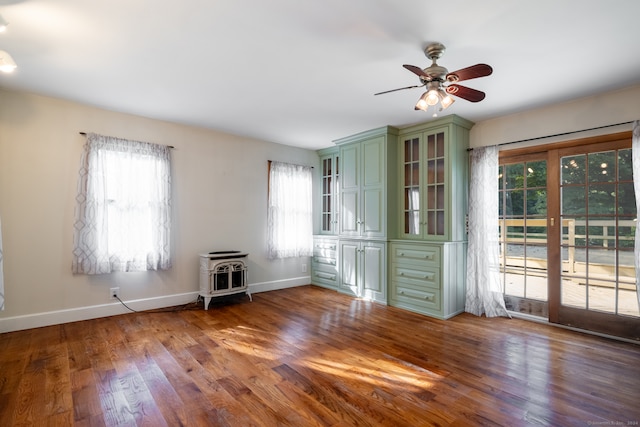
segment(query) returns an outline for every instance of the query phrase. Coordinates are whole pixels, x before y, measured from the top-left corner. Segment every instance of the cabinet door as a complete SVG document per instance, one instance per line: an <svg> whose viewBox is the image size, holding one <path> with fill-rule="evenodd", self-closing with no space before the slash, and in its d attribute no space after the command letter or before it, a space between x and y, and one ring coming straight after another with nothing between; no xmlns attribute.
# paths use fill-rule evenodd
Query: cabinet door
<svg viewBox="0 0 640 427"><path fill-rule="evenodd" d="M400 233L401 237L409 239L446 240L450 238L450 227L451 205L449 200L450 186L450 169L451 161L448 156L449 138L449 127L440 127L439 128L403 137L400 148L401 166L400 176L402 192L400 202L402 207L400 220L401 224Z"/></svg>
<svg viewBox="0 0 640 427"><path fill-rule="evenodd" d="M338 188L339 176L338 170L339 164L339 156L336 154L330 154L321 157L321 211L321 217L320 234L335 234L339 231L337 229L338 219L338 202L339 186Z"/></svg>
<svg viewBox="0 0 640 427"><path fill-rule="evenodd" d="M360 180L359 176L360 170L360 148L359 144L353 144L347 146L341 147L340 152L341 165L340 172L340 212L339 229L341 235L354 236L359 236L359 226L360 190Z"/></svg>
<svg viewBox="0 0 640 427"><path fill-rule="evenodd" d="M347 242L341 241L339 254L340 260L340 276L339 291L347 293L356 296L361 296L358 287L358 275L360 242Z"/></svg>
<svg viewBox="0 0 640 427"><path fill-rule="evenodd" d="M402 209L400 220L401 224L400 235L404 238L416 239L423 237L424 220L423 215L423 193L421 181L422 173L421 155L422 139L422 134L415 134L402 138L399 149L401 162L400 175L400 183L402 191L400 195L400 205Z"/></svg>
<svg viewBox="0 0 640 427"><path fill-rule="evenodd" d="M448 217L452 214L448 210L448 177L449 173L447 152L448 144L448 134L447 127L424 133L423 140L423 167L424 211L426 227L425 238L442 240L448 238L449 222Z"/></svg>
<svg viewBox="0 0 640 427"><path fill-rule="evenodd" d="M378 137L362 142L362 151L361 168L363 172L361 190L361 211L357 214L360 221L360 235L363 237L384 237L386 234L385 226L386 222L385 213L385 207L386 201L384 196L385 186L385 137Z"/></svg>
<svg viewBox="0 0 640 427"><path fill-rule="evenodd" d="M382 303L387 303L386 278L386 247L384 243L370 242L363 242L361 251L362 257L361 279L362 287L362 296Z"/></svg>

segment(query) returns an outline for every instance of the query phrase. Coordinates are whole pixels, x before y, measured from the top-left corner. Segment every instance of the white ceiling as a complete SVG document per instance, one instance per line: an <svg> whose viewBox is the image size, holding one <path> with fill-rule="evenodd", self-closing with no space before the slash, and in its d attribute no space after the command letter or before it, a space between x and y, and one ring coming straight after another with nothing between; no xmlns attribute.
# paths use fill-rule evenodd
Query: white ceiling
<svg viewBox="0 0 640 427"><path fill-rule="evenodd" d="M460 99L447 111L478 121L640 83L640 0L450 0L442 2L413 0L0 0L0 12L10 24L6 33L0 34L0 49L8 51L19 66L13 74L0 74L0 86L67 99L121 112L214 129L289 145L315 149L332 145L331 140L383 125L405 126L430 119L430 114L412 109L423 90L415 88L374 97L376 92L418 84L418 77L403 68L402 63L426 67L431 64L422 51L429 42L441 42L448 48L438 63L452 71L478 63L488 63L495 69L491 76L461 83L486 92L486 100L476 104Z"/></svg>

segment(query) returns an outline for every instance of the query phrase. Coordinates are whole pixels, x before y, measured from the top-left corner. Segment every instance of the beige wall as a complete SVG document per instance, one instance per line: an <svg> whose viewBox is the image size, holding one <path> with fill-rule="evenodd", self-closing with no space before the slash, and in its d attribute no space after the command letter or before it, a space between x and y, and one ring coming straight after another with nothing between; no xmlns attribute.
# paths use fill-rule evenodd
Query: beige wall
<svg viewBox="0 0 640 427"><path fill-rule="evenodd" d="M124 308L109 300L109 287L120 286L122 298L138 309L166 306L194 300L198 289L198 253L210 250L239 249L249 251L249 283L255 291L309 283L308 273L302 273L302 263L309 264L307 258L271 262L265 258L267 185L266 172L268 159L318 166L318 158L315 152L223 133L107 111L61 100L0 89L0 213L3 229L6 310L0 313L0 332L4 331L125 312ZM174 266L169 272L126 273L98 276L75 276L70 273L73 217L79 161L84 139L78 131L93 132L173 146L174 226L173 230ZM572 131L640 119L640 85L602 95L531 110L476 123L471 132L471 147L478 147ZM541 140L507 147L546 143L631 129L629 125Z"/></svg>
<svg viewBox="0 0 640 427"><path fill-rule="evenodd" d="M547 107L534 109L476 123L470 133L471 147L485 146L526 139L535 138L597 127L640 119L640 84L629 88L613 91L603 95L588 97L566 102ZM513 148L530 145L554 142L630 130L632 125L628 124L623 126L611 127L594 131L543 139L526 143L512 144L503 147Z"/></svg>
<svg viewBox="0 0 640 427"><path fill-rule="evenodd" d="M308 258L273 261L266 260L266 231L267 159L318 166L318 157L315 152L278 144L244 138L223 133L107 111L57 99L0 89L0 214L3 230L4 268L6 307L0 314L0 332L127 311L109 299L109 287L119 286L122 299L141 309L194 301L198 287L198 253L214 250L238 249L249 252L249 281L255 291L309 283L308 273L302 273L302 263L309 263ZM79 131L92 132L174 146L172 153L173 181L173 241L174 267L166 272L124 273L97 276L71 275L71 257L74 210L79 162L84 140Z"/></svg>

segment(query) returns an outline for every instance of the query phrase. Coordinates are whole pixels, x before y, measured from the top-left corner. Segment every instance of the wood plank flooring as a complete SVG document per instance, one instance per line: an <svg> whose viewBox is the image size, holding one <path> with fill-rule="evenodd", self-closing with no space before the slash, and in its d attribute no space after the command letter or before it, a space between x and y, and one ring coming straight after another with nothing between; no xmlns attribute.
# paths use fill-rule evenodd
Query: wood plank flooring
<svg viewBox="0 0 640 427"><path fill-rule="evenodd" d="M136 426L515 426L532 425L539 426L640 425L640 345L619 342L517 319L489 319L463 314L445 322L398 309L360 300L312 285L252 295L253 303L242 296L204 310L137 313L16 332L0 334L0 426Z"/></svg>

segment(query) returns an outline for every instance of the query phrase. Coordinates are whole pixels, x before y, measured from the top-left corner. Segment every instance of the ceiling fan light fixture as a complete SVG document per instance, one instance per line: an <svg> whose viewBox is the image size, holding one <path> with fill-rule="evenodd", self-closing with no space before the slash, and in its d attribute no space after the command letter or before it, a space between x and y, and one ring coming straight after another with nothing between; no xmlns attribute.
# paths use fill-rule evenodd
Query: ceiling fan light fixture
<svg viewBox="0 0 640 427"><path fill-rule="evenodd" d="M11 73L18 67L13 59L6 51L0 50L0 71L7 73Z"/></svg>
<svg viewBox="0 0 640 427"><path fill-rule="evenodd" d="M437 105L440 100L439 92L434 89L432 89L427 92L426 100L425 98L426 103L430 106L434 106Z"/></svg>
<svg viewBox="0 0 640 427"><path fill-rule="evenodd" d="M429 105L427 101L428 95L429 97L429 93L428 91L424 93L423 93L415 106L414 110L420 110L425 111L428 109Z"/></svg>
<svg viewBox="0 0 640 427"><path fill-rule="evenodd" d="M440 93L441 99L440 98L442 109L446 109L454 103L456 101L452 97L445 93Z"/></svg>

